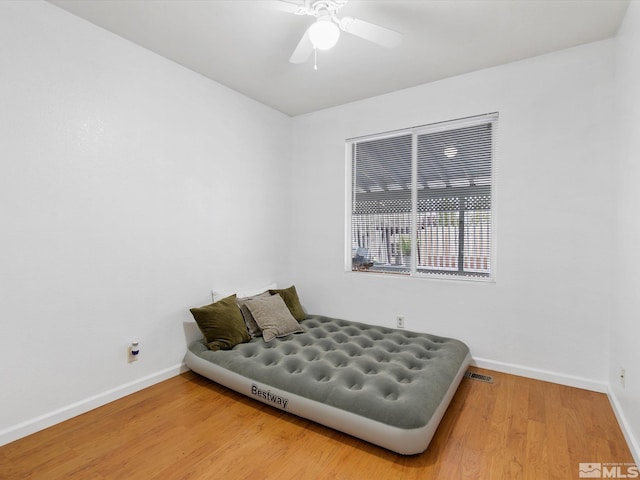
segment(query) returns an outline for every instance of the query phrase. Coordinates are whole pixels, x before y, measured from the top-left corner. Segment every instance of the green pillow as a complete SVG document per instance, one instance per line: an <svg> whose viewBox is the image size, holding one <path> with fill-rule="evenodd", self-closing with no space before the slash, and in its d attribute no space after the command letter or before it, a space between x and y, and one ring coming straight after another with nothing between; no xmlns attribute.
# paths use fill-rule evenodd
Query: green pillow
<svg viewBox="0 0 640 480"><path fill-rule="evenodd" d="M241 313L236 301L236 295L234 294L209 305L197 308L191 308L190 310L202 333L210 350L228 350L241 343L248 342L250 338L248 331Z"/></svg>
<svg viewBox="0 0 640 480"><path fill-rule="evenodd" d="M305 313L301 305L295 286L292 286L286 289L282 289L268 290L271 295L279 294L282 298L290 311L292 315L297 321L303 321L306 317Z"/></svg>

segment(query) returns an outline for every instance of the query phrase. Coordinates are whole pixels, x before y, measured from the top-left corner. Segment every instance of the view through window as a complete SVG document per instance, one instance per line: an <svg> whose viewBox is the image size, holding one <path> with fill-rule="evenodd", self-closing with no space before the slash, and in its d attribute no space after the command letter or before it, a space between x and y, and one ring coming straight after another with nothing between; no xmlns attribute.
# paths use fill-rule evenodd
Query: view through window
<svg viewBox="0 0 640 480"><path fill-rule="evenodd" d="M461 277L492 278L492 183L493 145L497 113L409 129L403 131L348 141L351 158L351 269L357 271L414 275L443 275Z"/></svg>

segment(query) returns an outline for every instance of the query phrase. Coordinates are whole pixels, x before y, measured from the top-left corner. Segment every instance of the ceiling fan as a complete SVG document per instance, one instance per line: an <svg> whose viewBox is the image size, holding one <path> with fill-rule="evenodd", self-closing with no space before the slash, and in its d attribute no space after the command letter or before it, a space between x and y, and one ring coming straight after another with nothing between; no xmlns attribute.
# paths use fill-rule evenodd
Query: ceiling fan
<svg viewBox="0 0 640 480"><path fill-rule="evenodd" d="M338 18L337 13L346 4L348 0L306 0L297 2L290 0L280 0L280 9L302 16L312 16L317 19L306 31L289 59L291 63L299 64L305 62L315 50L327 50L333 47L337 42L341 31L351 34L385 47L391 48L396 46L403 40L403 35L390 29L361 20L349 17Z"/></svg>

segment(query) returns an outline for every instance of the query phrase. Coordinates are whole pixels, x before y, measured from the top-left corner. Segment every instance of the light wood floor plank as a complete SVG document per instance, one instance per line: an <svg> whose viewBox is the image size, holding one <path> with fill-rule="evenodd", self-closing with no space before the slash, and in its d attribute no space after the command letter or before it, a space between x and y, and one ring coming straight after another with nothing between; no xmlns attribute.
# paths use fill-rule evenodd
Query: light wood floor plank
<svg viewBox="0 0 640 480"><path fill-rule="evenodd" d="M632 458L606 396L602 394L485 370L472 369L495 377L493 385L469 379L463 380L427 451L416 456L402 456L249 399L190 372L186 373L0 448L0 478L9 480L27 478L36 480L81 479L207 479L212 478L266 480L333 479L337 480L401 478L405 480L454 479L566 479L578 477L578 462L633 463Z"/></svg>

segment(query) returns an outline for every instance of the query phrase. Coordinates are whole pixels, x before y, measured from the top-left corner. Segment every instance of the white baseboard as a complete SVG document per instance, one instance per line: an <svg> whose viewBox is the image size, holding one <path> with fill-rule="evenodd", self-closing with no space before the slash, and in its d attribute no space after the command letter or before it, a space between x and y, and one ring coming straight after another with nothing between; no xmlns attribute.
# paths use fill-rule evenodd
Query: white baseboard
<svg viewBox="0 0 640 480"><path fill-rule="evenodd" d="M176 365L93 396L59 409L0 431L0 446L4 445L21 438L54 425L138 391L182 373L188 370L185 363Z"/></svg>
<svg viewBox="0 0 640 480"><path fill-rule="evenodd" d="M608 393L608 383L596 381L591 379L532 368L519 365L506 363L474 357L473 356L472 365L482 368L544 381L603 393Z"/></svg>
<svg viewBox="0 0 640 480"><path fill-rule="evenodd" d="M640 444L633 434L632 430L626 418L619 402L613 390L609 387L607 394L619 424L634 458L636 465L640 466Z"/></svg>

